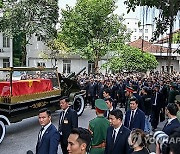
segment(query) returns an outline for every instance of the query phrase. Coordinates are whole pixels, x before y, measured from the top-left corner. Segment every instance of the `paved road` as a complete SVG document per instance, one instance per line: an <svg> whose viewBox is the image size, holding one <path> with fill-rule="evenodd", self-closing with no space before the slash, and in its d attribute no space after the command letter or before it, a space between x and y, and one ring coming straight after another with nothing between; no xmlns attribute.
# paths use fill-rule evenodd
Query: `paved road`
<svg viewBox="0 0 180 154"><path fill-rule="evenodd" d="M0 154L26 154L26 151L29 150L35 151L35 147L37 142L37 137L40 127L38 122L38 118L37 116L35 117L29 118L17 123L12 124L9 126L8 126L6 130L7 130L6 135L3 141L0 145ZM95 117L95 112L88 107L86 107L84 112L79 118L79 126L87 128L89 120L90 120ZM58 122L60 110L53 113L52 118L53 123L57 126L58 124ZM59 150L59 154L61 153L61 150Z"/></svg>
<svg viewBox="0 0 180 154"><path fill-rule="evenodd" d="M26 154L26 151L29 150L35 151L36 141L37 143L37 137L40 127L38 122L38 118L37 116L35 117L29 118L17 123L13 124L12 125L7 127L7 132L5 138L1 144L0 145L0 154ZM95 117L95 113L94 110L91 110L90 107L86 107L84 112L79 118L79 126L87 128L89 120L93 119ZM60 110L53 113L52 118L53 123L57 126L58 125L58 121ZM59 152L57 153L61 154L61 151L59 146ZM162 124L160 124L161 129L162 128Z"/></svg>

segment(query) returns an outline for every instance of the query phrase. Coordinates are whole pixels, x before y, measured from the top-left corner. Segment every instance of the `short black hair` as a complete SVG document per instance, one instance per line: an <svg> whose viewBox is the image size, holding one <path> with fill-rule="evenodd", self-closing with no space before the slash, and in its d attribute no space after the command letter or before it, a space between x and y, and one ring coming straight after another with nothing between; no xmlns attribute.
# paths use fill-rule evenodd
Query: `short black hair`
<svg viewBox="0 0 180 154"><path fill-rule="evenodd" d="M49 115L47 116L51 116L51 111L47 108L43 108L39 110L39 114L45 112Z"/></svg>
<svg viewBox="0 0 180 154"><path fill-rule="evenodd" d="M133 95L130 99L130 103L131 101L135 101L136 104L140 104L139 103L138 99L134 96Z"/></svg>
<svg viewBox="0 0 180 154"><path fill-rule="evenodd" d="M174 103L169 103L167 106L167 110L168 110L170 114L176 116L177 112L178 112L178 108L176 104Z"/></svg>
<svg viewBox="0 0 180 154"><path fill-rule="evenodd" d="M91 138L92 138L91 134L89 130L81 127L77 127L79 128L73 128L70 134L77 134L78 136L77 140L80 144L85 143L86 143L87 147L86 145L86 150L88 153L90 146Z"/></svg>
<svg viewBox="0 0 180 154"><path fill-rule="evenodd" d="M115 116L116 119L121 119L122 122L123 118L123 112L119 109L115 109L111 111L110 114Z"/></svg>
<svg viewBox="0 0 180 154"><path fill-rule="evenodd" d="M68 97L69 96L62 96L60 99L60 101L64 99L65 99L65 102L69 103L70 101Z"/></svg>
<svg viewBox="0 0 180 154"><path fill-rule="evenodd" d="M108 102L113 103L113 99L111 98L105 98L105 101L110 101Z"/></svg>
<svg viewBox="0 0 180 154"><path fill-rule="evenodd" d="M107 88L103 90L105 91L103 92L110 94L111 92L112 91L108 88Z"/></svg>

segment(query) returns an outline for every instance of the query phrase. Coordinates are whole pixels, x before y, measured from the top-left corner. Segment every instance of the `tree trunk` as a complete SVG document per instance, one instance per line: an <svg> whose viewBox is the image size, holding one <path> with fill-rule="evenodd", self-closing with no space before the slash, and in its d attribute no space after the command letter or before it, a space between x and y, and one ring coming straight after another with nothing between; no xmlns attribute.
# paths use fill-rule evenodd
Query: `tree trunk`
<svg viewBox="0 0 180 154"><path fill-rule="evenodd" d="M173 32L172 34L173 26L173 19L172 10L173 12L172 7L170 7L170 11L171 15L170 20L170 28L169 37L168 48L167 52L168 58L168 72L170 75L171 71L170 73L171 69L170 71L171 61L172 47L171 48L172 44ZM173 6L172 3L171 6Z"/></svg>
<svg viewBox="0 0 180 154"><path fill-rule="evenodd" d="M95 74L98 74L99 72L99 68L98 64L99 60L97 57L94 62L95 64Z"/></svg>
<svg viewBox="0 0 180 154"><path fill-rule="evenodd" d="M26 66L26 58L27 54L26 49L26 45L22 47L22 53L21 66Z"/></svg>

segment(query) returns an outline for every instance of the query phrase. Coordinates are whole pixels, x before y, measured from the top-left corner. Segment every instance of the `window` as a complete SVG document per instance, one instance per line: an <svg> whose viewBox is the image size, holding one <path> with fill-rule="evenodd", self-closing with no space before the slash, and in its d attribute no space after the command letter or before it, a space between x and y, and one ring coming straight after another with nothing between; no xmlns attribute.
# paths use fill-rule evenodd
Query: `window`
<svg viewBox="0 0 180 154"><path fill-rule="evenodd" d="M162 66L162 72L166 71L165 70L164 66Z"/></svg>
<svg viewBox="0 0 180 154"><path fill-rule="evenodd" d="M3 59L3 68L6 68L10 66L9 58L5 58L7 59Z"/></svg>
<svg viewBox="0 0 180 154"><path fill-rule="evenodd" d="M43 62L38 62L37 65L37 67L46 67L45 63Z"/></svg>
<svg viewBox="0 0 180 154"><path fill-rule="evenodd" d="M134 32L137 32L137 29L134 29Z"/></svg>
<svg viewBox="0 0 180 154"><path fill-rule="evenodd" d="M88 73L94 73L95 69L94 71L95 64L92 62L88 62Z"/></svg>
<svg viewBox="0 0 180 154"><path fill-rule="evenodd" d="M70 73L71 71L71 60L63 60L63 73L66 74Z"/></svg>
<svg viewBox="0 0 180 154"><path fill-rule="evenodd" d="M145 29L145 33L148 33L148 29Z"/></svg>
<svg viewBox="0 0 180 154"><path fill-rule="evenodd" d="M169 72L169 68L170 67L166 66L166 71Z"/></svg>
<svg viewBox="0 0 180 154"><path fill-rule="evenodd" d="M134 36L134 40L138 39L136 38L138 37Z"/></svg>
<svg viewBox="0 0 180 154"><path fill-rule="evenodd" d="M37 37L37 41L43 41L43 37L40 35L38 36Z"/></svg>
<svg viewBox="0 0 180 154"><path fill-rule="evenodd" d="M3 47L10 47L10 38L9 38L5 36L3 36Z"/></svg>
<svg viewBox="0 0 180 154"><path fill-rule="evenodd" d="M174 70L173 66L170 66L170 70L172 74Z"/></svg>
<svg viewBox="0 0 180 154"><path fill-rule="evenodd" d="M145 40L148 40L148 36L145 36Z"/></svg>
<svg viewBox="0 0 180 154"><path fill-rule="evenodd" d="M139 32L142 32L142 29L139 29Z"/></svg>

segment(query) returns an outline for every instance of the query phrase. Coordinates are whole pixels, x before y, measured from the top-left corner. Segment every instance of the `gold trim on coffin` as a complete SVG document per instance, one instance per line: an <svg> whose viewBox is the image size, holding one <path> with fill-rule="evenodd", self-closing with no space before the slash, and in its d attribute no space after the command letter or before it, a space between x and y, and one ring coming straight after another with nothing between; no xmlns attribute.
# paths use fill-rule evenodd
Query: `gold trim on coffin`
<svg viewBox="0 0 180 154"><path fill-rule="evenodd" d="M23 103L24 103L31 100L41 99L52 96L53 95L60 95L61 91L62 90L53 90L49 91L38 93L23 95L18 96L6 97L2 97L1 95L0 100L1 102L10 104Z"/></svg>

